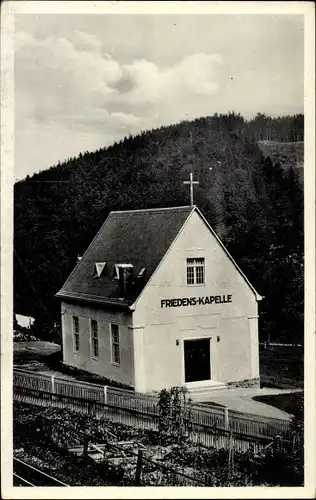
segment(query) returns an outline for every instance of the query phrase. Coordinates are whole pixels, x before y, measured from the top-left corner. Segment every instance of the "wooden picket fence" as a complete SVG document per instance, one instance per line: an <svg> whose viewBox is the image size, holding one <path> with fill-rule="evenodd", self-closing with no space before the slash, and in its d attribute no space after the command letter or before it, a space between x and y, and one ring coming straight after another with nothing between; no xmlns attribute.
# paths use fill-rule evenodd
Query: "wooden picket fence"
<svg viewBox="0 0 316 500"><path fill-rule="evenodd" d="M154 395L145 395L122 389L48 375L40 374L19 369L14 369L13 378L13 392L15 400L45 406L50 405L62 408L69 408L73 410L92 414L100 418L108 418L114 421L140 428L158 430L159 416L158 397ZM237 451L245 451L251 445L256 451L266 445L277 435L282 434L285 438L290 437L289 422L285 420L270 418L259 415L249 414L240 412L216 405L193 404L191 406L190 422L191 422L190 438L193 442L202 444L208 447L227 448L231 439Z"/></svg>

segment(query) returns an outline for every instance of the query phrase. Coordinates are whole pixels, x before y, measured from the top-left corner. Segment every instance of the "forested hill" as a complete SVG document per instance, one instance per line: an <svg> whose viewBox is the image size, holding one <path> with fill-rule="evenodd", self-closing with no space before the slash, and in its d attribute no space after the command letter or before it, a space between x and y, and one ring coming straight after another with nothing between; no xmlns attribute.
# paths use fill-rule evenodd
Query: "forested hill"
<svg viewBox="0 0 316 500"><path fill-rule="evenodd" d="M258 141L259 146L263 153L265 157L270 157L273 164L278 162L283 169L287 169L292 167L300 169L299 173L302 181L303 181L303 177L304 169L303 171L304 161L304 142L301 141L297 142L286 142L272 141Z"/></svg>
<svg viewBox="0 0 316 500"><path fill-rule="evenodd" d="M257 115L258 121L247 122L239 115L231 113L199 119L145 132L91 153L85 153L17 183L15 187L15 254L14 258L15 312L35 316L37 325L43 331L59 318L59 303L53 296L60 288L76 263L77 256L82 254L110 211L117 210L184 205L189 203L189 189L183 184L192 168L199 185L195 189L195 202L222 239L235 259L257 289L265 298L261 308L261 336L298 341L303 337L303 193L295 168L283 169L263 154L256 140L265 140L264 115ZM282 141L293 141L293 129L299 141L303 136L303 115L284 118L286 125L279 119L265 117L270 137Z"/></svg>

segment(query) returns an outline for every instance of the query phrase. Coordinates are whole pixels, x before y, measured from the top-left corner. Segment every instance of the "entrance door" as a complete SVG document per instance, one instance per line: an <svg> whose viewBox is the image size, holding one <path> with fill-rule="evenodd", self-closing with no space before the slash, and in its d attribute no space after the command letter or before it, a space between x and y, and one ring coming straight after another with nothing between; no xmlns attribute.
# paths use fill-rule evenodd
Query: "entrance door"
<svg viewBox="0 0 316 500"><path fill-rule="evenodd" d="M186 340L184 342L184 351L185 373L185 382L190 382L206 380L210 380L211 376L210 357L210 338L206 339Z"/></svg>

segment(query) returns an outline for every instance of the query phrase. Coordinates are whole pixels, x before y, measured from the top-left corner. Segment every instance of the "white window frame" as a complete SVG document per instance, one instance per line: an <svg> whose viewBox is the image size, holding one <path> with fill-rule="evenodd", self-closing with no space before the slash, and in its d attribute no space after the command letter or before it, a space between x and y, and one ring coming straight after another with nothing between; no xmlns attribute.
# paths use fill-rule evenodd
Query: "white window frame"
<svg viewBox="0 0 316 500"><path fill-rule="evenodd" d="M114 323L110 323L111 351L111 363L116 366L120 366L121 362L120 342L120 329L119 325ZM118 360L119 361L115 360L114 350L114 346L118 346ZM117 327L117 341L114 341L113 327Z"/></svg>
<svg viewBox="0 0 316 500"><path fill-rule="evenodd" d="M72 316L72 321L73 341L73 349L74 353L78 354L80 351L80 326L79 317L77 316ZM78 343L78 350L77 347L77 341Z"/></svg>
<svg viewBox="0 0 316 500"><path fill-rule="evenodd" d="M191 287L192 286L204 286L205 284L205 258L203 257L187 257L186 260L185 273L186 285ZM202 268L203 270L203 282L199 283L197 281L197 268ZM189 283L188 280L188 268L194 269L193 270L193 283ZM189 261L192 261L192 264L190 266ZM199 261L203 261L203 264L198 262Z"/></svg>
<svg viewBox="0 0 316 500"><path fill-rule="evenodd" d="M98 324L97 320L93 319L90 319L90 328L91 348L91 355L92 359L98 360L99 358L99 331ZM95 345L94 340L96 339L97 341L97 356L95 355L95 351L94 347ZM97 334L95 338L94 334L94 331L93 324L97 325L96 326L96 332Z"/></svg>

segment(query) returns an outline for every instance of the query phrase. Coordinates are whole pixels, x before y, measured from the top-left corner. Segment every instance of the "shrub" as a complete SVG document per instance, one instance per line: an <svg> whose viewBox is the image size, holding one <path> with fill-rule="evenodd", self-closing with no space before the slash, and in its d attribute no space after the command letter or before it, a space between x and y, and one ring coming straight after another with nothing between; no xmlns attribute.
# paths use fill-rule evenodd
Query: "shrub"
<svg viewBox="0 0 316 500"><path fill-rule="evenodd" d="M158 430L161 444L182 443L186 440L191 429L191 407L192 401L187 395L187 389L182 387L173 387L169 390L165 389L161 390L158 396L159 420Z"/></svg>

